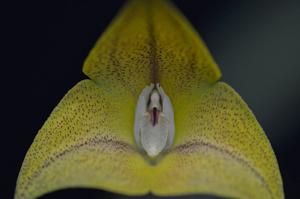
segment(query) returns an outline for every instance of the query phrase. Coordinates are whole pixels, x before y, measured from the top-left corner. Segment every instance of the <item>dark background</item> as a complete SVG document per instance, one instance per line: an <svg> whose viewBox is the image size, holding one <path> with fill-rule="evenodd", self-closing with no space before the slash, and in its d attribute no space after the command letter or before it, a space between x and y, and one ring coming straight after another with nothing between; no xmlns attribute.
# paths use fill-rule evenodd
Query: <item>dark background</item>
<svg viewBox="0 0 300 199"><path fill-rule="evenodd" d="M81 71L82 64L89 51L124 1L120 0L110 1L101 1L96 1L43 1L31 2L25 1L17 3L12 1L9 5L1 5L1 44L2 50L1 57L1 127L1 147L0 198L13 198L16 179L24 157L37 132L52 110L59 101L70 88L85 77ZM204 1L186 0L175 0L176 4L183 12L202 36L220 67L223 74L222 80L230 84L243 97L255 114L270 140L277 156L284 184L286 198L298 198L300 183L300 166L298 141L300 141L300 92L300 1L231 1L209 0ZM108 198L122 198L107 192L92 190L78 189L74 190L64 190L49 194L42 198L100 198L104 196Z"/></svg>

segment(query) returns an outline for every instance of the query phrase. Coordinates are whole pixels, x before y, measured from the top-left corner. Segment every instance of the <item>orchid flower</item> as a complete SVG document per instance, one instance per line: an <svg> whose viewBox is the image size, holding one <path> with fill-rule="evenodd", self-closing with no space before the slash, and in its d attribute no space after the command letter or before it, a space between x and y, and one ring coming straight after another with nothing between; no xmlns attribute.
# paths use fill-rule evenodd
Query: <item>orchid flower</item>
<svg viewBox="0 0 300 199"><path fill-rule="evenodd" d="M84 63L83 71L90 79L83 80L73 87L62 99L39 131L26 155L18 177L14 199L32 199L59 189L79 187L99 189L132 196L150 194L162 196L173 196L193 194L210 194L227 197L257 199L284 199L282 180L274 152L263 130L246 104L241 98L228 84L219 81L221 73L206 46L194 29L173 4L163 0L132 0L127 2L113 21L97 42Z"/></svg>

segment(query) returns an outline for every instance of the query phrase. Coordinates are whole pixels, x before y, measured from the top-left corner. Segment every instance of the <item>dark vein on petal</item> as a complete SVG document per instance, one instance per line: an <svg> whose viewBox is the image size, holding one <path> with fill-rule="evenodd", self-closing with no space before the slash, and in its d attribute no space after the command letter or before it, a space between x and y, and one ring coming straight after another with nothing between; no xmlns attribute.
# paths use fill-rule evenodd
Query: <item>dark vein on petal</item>
<svg viewBox="0 0 300 199"><path fill-rule="evenodd" d="M72 152L77 151L86 146L90 146L94 147L98 145L99 146L106 147L110 147L114 148L114 151L125 152L127 152L132 153L136 151L136 149L128 143L119 140L113 137L109 136L100 136L102 137L97 137L91 138L87 140L84 142L73 145L66 149L58 153L56 153L49 157L40 168L36 170L28 180L27 184L24 186L24 190L23 191L27 189L32 183L32 181L40 176L45 169L46 169L51 165L57 160L62 158L68 154ZM105 145L107 146L102 146Z"/></svg>
<svg viewBox="0 0 300 199"><path fill-rule="evenodd" d="M158 68L157 55L157 45L155 37L154 28L153 16L155 11L153 9L153 2L151 1L146 1L148 2L147 9L147 18L149 38L149 43L150 51L149 56L150 62L150 66L152 70L152 81L154 84L158 83L159 76L158 72Z"/></svg>
<svg viewBox="0 0 300 199"><path fill-rule="evenodd" d="M248 161L240 157L233 152L229 150L213 144L208 142L195 140L196 141L190 141L184 144L179 145L174 148L170 150L170 153L177 152L185 154L192 153L198 150L196 149L206 147L213 150L217 151L228 156L234 160L241 164L250 170L259 180L272 198L274 198L273 194L268 184L265 179L260 173L260 172L253 167Z"/></svg>

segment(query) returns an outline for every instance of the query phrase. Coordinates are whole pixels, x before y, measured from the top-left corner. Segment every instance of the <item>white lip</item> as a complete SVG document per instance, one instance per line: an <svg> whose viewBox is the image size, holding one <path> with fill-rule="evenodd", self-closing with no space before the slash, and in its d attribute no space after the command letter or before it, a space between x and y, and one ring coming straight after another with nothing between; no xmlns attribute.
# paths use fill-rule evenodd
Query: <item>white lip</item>
<svg viewBox="0 0 300 199"><path fill-rule="evenodd" d="M146 86L140 95L139 98L136 109L135 118L134 131L134 135L136 143L138 147L145 151L151 157L155 157L164 150L172 145L175 131L173 109L170 101L168 97L164 92L162 88L157 84L151 84L150 86ZM154 126L153 119L153 108L157 108L158 114L156 115L157 119Z"/></svg>

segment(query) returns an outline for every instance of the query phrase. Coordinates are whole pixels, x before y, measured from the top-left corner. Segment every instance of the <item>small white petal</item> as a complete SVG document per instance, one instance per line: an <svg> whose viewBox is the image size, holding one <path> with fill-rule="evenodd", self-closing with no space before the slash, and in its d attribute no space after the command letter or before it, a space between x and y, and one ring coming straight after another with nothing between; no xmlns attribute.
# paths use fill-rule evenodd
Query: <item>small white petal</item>
<svg viewBox="0 0 300 199"><path fill-rule="evenodd" d="M135 117L134 132L135 140L138 146L147 153L150 157L154 157L160 154L164 150L172 145L175 131L174 118L173 109L170 101L168 97L164 92L162 88L158 84L154 87L153 83L151 86L147 86L142 92L139 98L137 105Z"/></svg>

